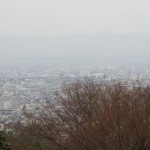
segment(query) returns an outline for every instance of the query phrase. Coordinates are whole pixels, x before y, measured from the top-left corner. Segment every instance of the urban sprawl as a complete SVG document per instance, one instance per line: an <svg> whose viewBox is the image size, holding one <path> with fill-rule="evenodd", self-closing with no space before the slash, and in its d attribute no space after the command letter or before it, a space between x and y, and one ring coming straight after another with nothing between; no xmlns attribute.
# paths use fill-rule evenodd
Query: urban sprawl
<svg viewBox="0 0 150 150"><path fill-rule="evenodd" d="M50 101L54 101L54 93L60 91L60 88L63 82L64 83L73 81L73 79L78 78L83 78L89 76L97 78L104 78L108 80L118 78L129 78L134 80L139 76L143 78L145 77L149 77L150 73L150 66L143 64L144 65L134 64L105 64L94 64L90 65L88 64L66 65L62 64L56 65L27 67L1 67L0 70L0 130L4 130L7 126L7 132L11 132L13 130L8 126L18 121L25 124L26 123L22 117L22 113L24 109L31 112L38 113L40 109L46 102Z"/></svg>

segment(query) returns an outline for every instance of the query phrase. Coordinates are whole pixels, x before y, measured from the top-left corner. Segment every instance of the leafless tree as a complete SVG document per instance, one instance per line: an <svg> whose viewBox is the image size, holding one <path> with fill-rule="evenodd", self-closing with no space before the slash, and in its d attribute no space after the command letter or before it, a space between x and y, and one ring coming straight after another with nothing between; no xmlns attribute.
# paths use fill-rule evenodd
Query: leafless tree
<svg viewBox="0 0 150 150"><path fill-rule="evenodd" d="M56 97L56 103L47 103L43 108L38 116L31 113L27 113L23 114L28 118L29 124L31 128L30 134L40 138L41 140L46 142L52 150L97 150L150 150L150 87L148 83L144 81L140 80L134 81L125 81L127 82L116 80L107 81L105 80L98 80L91 78L87 78L84 80L76 80L72 83L63 85L61 92Z"/></svg>

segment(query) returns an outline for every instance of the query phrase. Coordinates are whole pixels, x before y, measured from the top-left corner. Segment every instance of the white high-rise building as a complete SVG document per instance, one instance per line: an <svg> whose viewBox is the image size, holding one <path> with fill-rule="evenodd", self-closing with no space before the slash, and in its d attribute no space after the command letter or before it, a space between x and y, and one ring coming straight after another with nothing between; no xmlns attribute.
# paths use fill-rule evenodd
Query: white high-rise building
<svg viewBox="0 0 150 150"><path fill-rule="evenodd" d="M5 101L4 104L4 109L10 109L11 107L11 102L9 101Z"/></svg>

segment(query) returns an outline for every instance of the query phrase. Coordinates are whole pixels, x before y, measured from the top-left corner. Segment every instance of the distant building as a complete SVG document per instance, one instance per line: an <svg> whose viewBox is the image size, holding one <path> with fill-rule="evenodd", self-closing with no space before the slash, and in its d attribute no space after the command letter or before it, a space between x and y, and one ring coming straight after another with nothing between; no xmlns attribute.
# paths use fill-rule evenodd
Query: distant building
<svg viewBox="0 0 150 150"><path fill-rule="evenodd" d="M11 107L11 102L9 101L1 101L0 104L0 110L6 109L10 109Z"/></svg>

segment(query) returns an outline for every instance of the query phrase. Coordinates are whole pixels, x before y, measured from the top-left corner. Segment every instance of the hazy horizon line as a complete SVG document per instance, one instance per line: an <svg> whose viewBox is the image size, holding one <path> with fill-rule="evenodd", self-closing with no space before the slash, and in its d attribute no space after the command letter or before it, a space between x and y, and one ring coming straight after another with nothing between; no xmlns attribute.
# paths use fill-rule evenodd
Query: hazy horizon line
<svg viewBox="0 0 150 150"><path fill-rule="evenodd" d="M51 35L37 34L0 34L0 36L13 36L17 37L22 36L37 37L50 38L59 38L63 37L76 36L89 36L103 34L110 34L118 36L123 35L138 34L150 34L150 32L133 32L121 33L117 33L109 31L101 31L103 32L91 33L78 33L74 34L76 33L71 34L57 35L53 36L55 35Z"/></svg>

